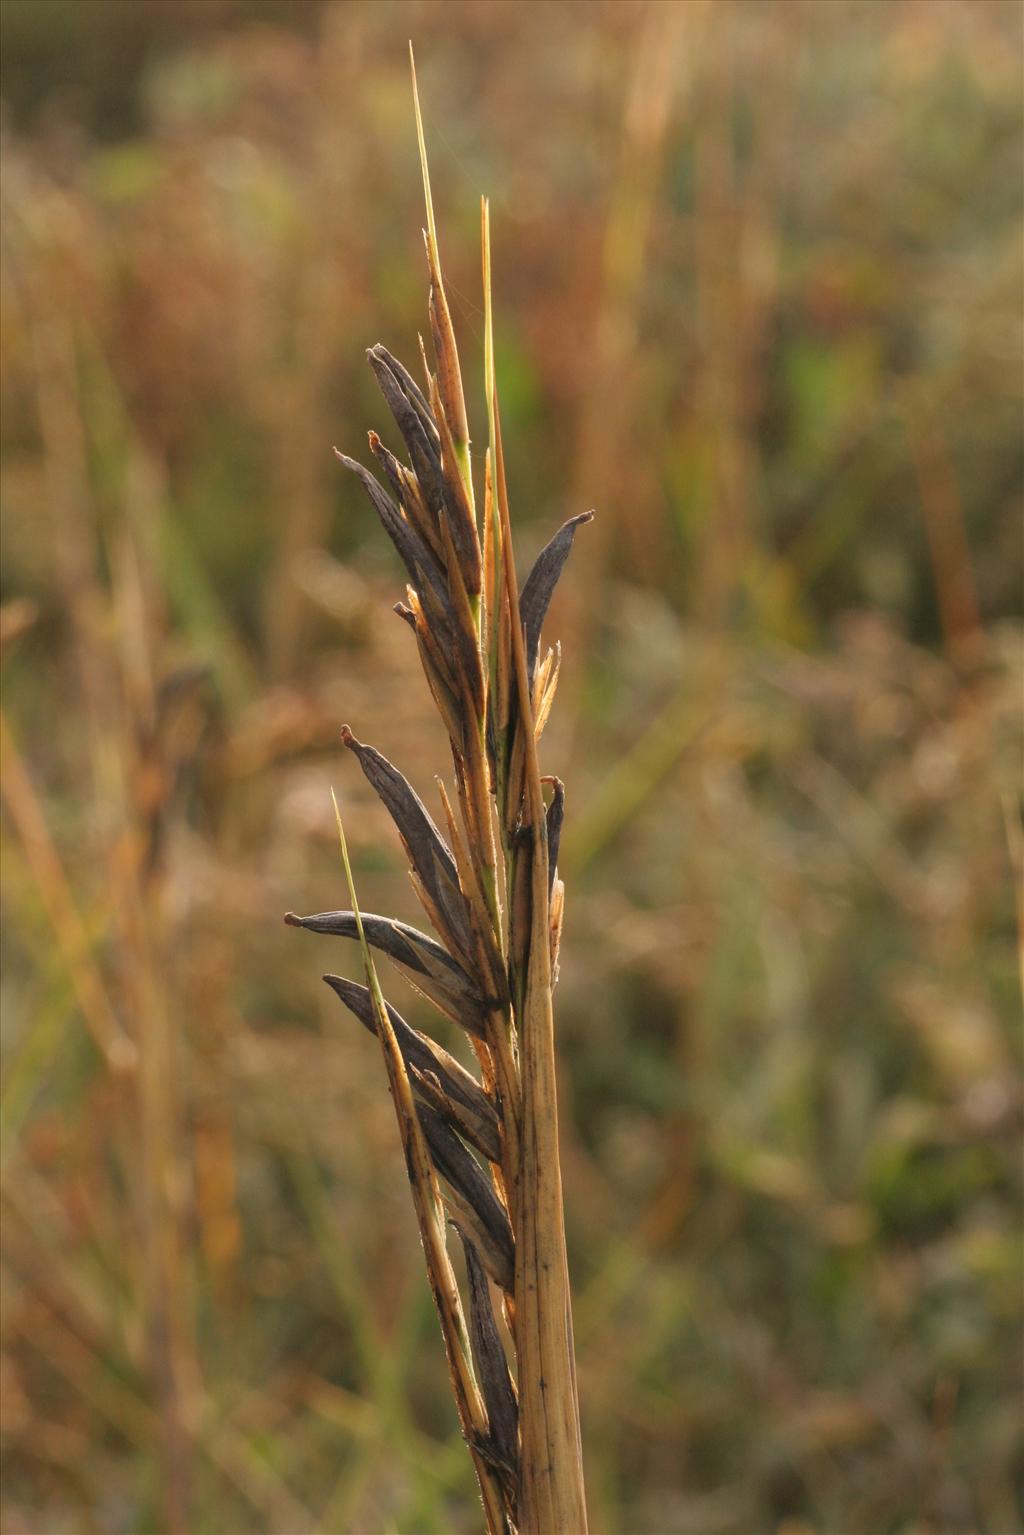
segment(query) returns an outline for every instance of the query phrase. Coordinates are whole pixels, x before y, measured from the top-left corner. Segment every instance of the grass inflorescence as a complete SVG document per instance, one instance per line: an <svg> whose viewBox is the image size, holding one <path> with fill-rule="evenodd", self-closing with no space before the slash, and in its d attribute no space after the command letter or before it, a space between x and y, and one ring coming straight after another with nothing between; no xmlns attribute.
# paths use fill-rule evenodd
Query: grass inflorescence
<svg viewBox="0 0 1024 1535"><path fill-rule="evenodd" d="M516 573L493 356L488 205L481 203L489 444L484 463L482 512L477 513L462 374L441 271L422 123L412 76L427 218L426 241L433 368L423 350L424 385L379 343L367 356L409 454L404 464L371 431L368 443L386 484L342 452L339 461L359 478L407 573L406 599L395 610L413 631L426 680L449 737L453 771L452 792L440 781L440 828L400 770L344 725L341 737L392 817L409 860L412 882L436 938L392 918L360 913L340 816L338 822L350 903L346 910L285 919L314 932L359 939L366 984L331 975L324 978L354 1015L380 1039L400 1131L429 1278L439 1316L461 1429L470 1450L491 1535L585 1535L586 1515L558 1149L552 1004L564 897L556 863L565 802L562 783L541 773L537 747L558 684L559 649L541 650L541 631L553 592L585 512L568 520L541 552L520 591ZM480 1071L477 1078L430 1037L412 1028L383 997L373 953L384 954L469 1039ZM461 1288L446 1244L450 1229L460 1238L466 1272ZM502 1332L511 1340L512 1370Z"/></svg>

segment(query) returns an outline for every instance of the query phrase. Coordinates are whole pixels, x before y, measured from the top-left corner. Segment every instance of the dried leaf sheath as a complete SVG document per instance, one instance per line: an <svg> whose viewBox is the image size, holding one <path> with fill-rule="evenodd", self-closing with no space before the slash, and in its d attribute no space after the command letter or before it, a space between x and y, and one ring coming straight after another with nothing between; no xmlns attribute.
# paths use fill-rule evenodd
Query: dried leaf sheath
<svg viewBox="0 0 1024 1535"><path fill-rule="evenodd" d="M485 459L482 537L476 519L463 386L444 288L415 79L414 94L427 215L426 245L432 365L424 358L425 388L379 343L367 355L408 456L404 462L371 431L369 444L389 489L357 462L339 453L338 460L358 477L401 561L409 584L396 612L413 630L427 684L450 738L452 792L439 782L442 816L436 825L415 790L387 758L343 728L342 737L392 818L407 856L411 881L435 937L391 918L359 913L338 817L351 908L285 920L312 932L360 941L366 984L324 976L339 998L381 1044L463 1433L471 1450L489 1535L585 1535L587 1526L559 1165L552 1000L565 895L556 867L564 804L563 784L540 774L537 746L557 686L559 651L541 652L541 626L584 512L567 521L541 552L520 593L514 561L493 356L489 230L484 204L485 371L490 445ZM466 1035L479 1065L479 1081L428 1035L411 1028L382 997L371 953L386 953L405 978ZM466 1259L464 1306L445 1245L446 1225L459 1231ZM506 1321L512 1347L512 1371L502 1339Z"/></svg>

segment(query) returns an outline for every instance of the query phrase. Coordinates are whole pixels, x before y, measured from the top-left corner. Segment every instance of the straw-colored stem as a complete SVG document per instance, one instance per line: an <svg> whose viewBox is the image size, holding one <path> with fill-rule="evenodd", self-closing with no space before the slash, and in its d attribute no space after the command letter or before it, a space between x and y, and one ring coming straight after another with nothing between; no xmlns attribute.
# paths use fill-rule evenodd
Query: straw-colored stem
<svg viewBox="0 0 1024 1535"><path fill-rule="evenodd" d="M560 1172L549 936L549 887L546 824L537 752L511 535L497 396L494 400L495 486L501 524L505 582L521 727L526 743L526 785L532 847L532 921L524 1007L520 1021L521 1137L517 1207L515 1293L520 1435L519 1535L550 1535L558 1530L586 1535L587 1525Z"/></svg>

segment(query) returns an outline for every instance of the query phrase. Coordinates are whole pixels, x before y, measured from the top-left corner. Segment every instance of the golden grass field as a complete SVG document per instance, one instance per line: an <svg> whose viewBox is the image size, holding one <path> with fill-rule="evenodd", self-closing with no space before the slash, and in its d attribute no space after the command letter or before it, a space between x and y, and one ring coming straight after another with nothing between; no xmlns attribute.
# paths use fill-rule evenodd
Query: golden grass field
<svg viewBox="0 0 1024 1535"><path fill-rule="evenodd" d="M379 340L409 361L425 311L421 194L405 50L414 38L445 266L477 445L485 443L478 195L491 197L497 363L513 520L524 565L566 517L591 507L546 625L566 653L544 764L568 785L560 865L568 893L556 1009L566 1213L591 1526L596 1535L1013 1535L1024 1528L1020 986L1022 525L1021 7L998 0L673 0L669 3L8 0L3 9L3 542L2 1526L11 1535L477 1535L480 1509L451 1403L379 1050L319 981L324 970L360 975L356 946L286 928L282 914L346 905L330 788L343 806L362 905L416 921L401 848L338 735L343 722L401 764L426 799L446 755L407 629L389 614L405 578L333 445L358 457L386 417L363 354ZM394 985L391 998L416 1022L418 999Z"/></svg>

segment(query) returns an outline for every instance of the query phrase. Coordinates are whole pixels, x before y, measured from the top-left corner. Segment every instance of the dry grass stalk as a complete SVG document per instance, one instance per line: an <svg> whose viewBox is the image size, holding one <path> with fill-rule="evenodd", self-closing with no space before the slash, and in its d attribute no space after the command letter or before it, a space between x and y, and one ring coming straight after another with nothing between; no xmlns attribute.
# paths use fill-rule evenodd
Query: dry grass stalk
<svg viewBox="0 0 1024 1535"><path fill-rule="evenodd" d="M563 900L556 858L565 798L561 783L541 776L536 746L558 682L558 651L540 657L540 635L550 598L583 515L571 519L542 551L520 594L515 569L493 359L488 213L482 204L489 451L485 461L482 536L475 509L466 408L455 339L442 278L415 75L413 85L427 215L426 248L434 364L422 389L383 345L371 348L368 358L405 442L410 464L401 464L371 431L370 446L390 489L344 454L338 458L360 478L407 571L407 600L395 608L414 633L429 688L450 736L455 804L441 785L444 836L406 780L386 759L343 727L342 737L393 818L409 860L412 880L437 940L391 918L359 913L339 817L351 909L285 920L316 932L359 938L367 984L325 976L342 1001L381 1042L462 1430L473 1460L490 1535L583 1535L587 1528L559 1165L552 1008ZM466 1030L480 1067L479 1081L436 1043L412 1028L383 1000L372 952L384 953L439 1010ZM456 1229L466 1254L465 1304L445 1245L447 1228ZM514 1381L498 1324L502 1314L514 1347Z"/></svg>

